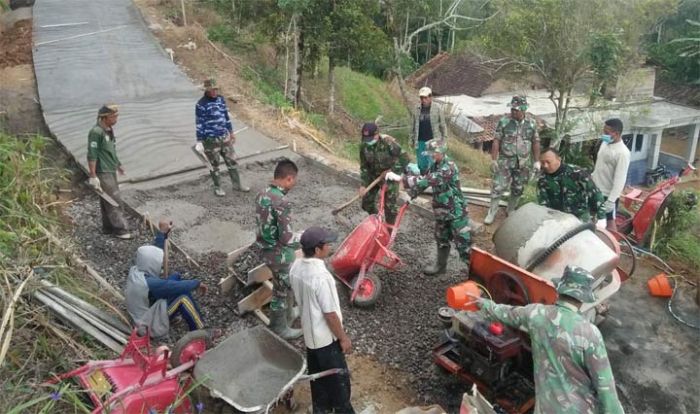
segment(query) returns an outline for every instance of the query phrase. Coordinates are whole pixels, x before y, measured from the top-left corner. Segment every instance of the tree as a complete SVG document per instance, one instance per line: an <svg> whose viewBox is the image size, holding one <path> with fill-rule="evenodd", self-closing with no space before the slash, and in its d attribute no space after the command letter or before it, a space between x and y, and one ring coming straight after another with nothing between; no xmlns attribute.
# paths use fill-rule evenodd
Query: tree
<svg viewBox="0 0 700 414"><path fill-rule="evenodd" d="M480 43L493 57L506 58L515 68L537 74L543 79L555 109L555 135L551 146L558 147L565 128L574 85L597 69L599 79L608 80L623 67L612 62L638 62L639 46L642 37L654 24L660 15L676 6L677 0L630 0L624 1L596 0L525 0L514 2L510 0L493 0L500 12L497 16L486 23Z"/></svg>

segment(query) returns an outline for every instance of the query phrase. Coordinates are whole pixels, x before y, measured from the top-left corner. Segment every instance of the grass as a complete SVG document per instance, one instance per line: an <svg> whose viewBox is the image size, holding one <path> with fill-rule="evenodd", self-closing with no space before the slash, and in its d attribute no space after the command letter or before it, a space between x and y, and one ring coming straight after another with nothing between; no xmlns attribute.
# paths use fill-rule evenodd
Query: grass
<svg viewBox="0 0 700 414"><path fill-rule="evenodd" d="M374 121L378 116L382 115L382 124L400 124L408 126L408 115L402 103L392 92L386 83L377 78L353 71L346 67L338 67L335 71L336 83L338 92L339 102L353 118L367 122Z"/></svg>
<svg viewBox="0 0 700 414"><path fill-rule="evenodd" d="M669 198L666 213L658 228L655 238L652 242L651 249L659 253L662 257L679 261L694 269L700 268L700 215L697 205L690 207L688 200L694 196L696 200L700 198L700 194L690 191L676 191Z"/></svg>
<svg viewBox="0 0 700 414"><path fill-rule="evenodd" d="M59 166L54 167L44 154L55 145L51 139L38 136L16 137L0 132L0 305L7 323L0 327L0 348L7 345L7 353L0 361L0 412L10 413L61 412L88 412L73 392L63 387L38 385L54 373L66 371L75 367L75 360L108 355L90 339L79 334L74 335L51 319L47 311L30 301L30 296L25 294L35 288L35 280L41 277L58 284L68 291L74 291L77 287L99 293L99 287L76 270L66 266L66 258L51 246L44 233L44 228L56 235L60 230L61 202L55 199L54 190L57 185L67 185L68 172ZM16 302L12 300L25 280L26 286Z"/></svg>

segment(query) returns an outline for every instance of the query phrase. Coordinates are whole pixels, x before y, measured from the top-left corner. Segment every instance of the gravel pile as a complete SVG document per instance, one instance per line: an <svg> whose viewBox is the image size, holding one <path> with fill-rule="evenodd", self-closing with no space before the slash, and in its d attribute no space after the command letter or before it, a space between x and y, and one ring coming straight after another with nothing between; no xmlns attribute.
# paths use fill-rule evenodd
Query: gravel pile
<svg viewBox="0 0 700 414"><path fill-rule="evenodd" d="M441 328L437 318L437 309L445 303L445 288L464 280L459 273L462 267L455 252L451 255L448 275L427 278L420 269L435 258L435 244L433 236L433 222L409 212L404 219L393 250L405 261L405 266L392 272L376 266L374 273L383 281L382 295L374 309L360 309L349 306L347 289L339 287L346 327L352 338L356 352L373 356L378 361L402 372L415 394L417 403L437 403L453 412L458 406L466 386L437 369L432 362L430 353L441 337ZM214 197L206 179L154 191L124 194L133 205L165 205L174 200L199 206L207 213L176 229L173 239L181 246L180 240L185 240L188 232L212 219L234 223L246 231L254 232L253 202L255 190L266 185L272 170L271 164L255 164L244 172L254 188L248 195L220 198ZM74 203L68 212L74 221L73 236L79 251L102 275L117 286L122 287L137 248L152 241L152 234L136 219L131 217L132 227L141 229L135 240L123 241L100 234L100 214L97 197L89 196ZM300 230L314 223L334 228L343 237L352 229L337 222L330 214L331 208L350 198L356 191L354 186L315 167L303 164L298 186L289 194L294 206L295 229ZM179 255L171 253L170 268L179 271L187 278L198 278L213 288L208 296L198 298L207 324L232 332L260 322L254 316L238 317L235 311L236 303L244 294L239 285L229 297L221 297L215 288L220 278L229 275L224 266L225 254L219 251L194 254L186 248L202 267L201 271L190 265ZM241 275L260 263L253 251L248 251L237 260L233 268ZM341 214L356 225L364 216L357 203ZM174 338L185 331L184 323L175 324ZM302 346L301 340L294 345Z"/></svg>

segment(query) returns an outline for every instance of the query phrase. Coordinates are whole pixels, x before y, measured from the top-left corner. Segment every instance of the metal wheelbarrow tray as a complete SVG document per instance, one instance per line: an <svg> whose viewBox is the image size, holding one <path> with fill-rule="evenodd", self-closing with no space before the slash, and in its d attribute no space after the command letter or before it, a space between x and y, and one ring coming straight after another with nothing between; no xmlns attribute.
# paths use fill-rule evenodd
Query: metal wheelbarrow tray
<svg viewBox="0 0 700 414"><path fill-rule="evenodd" d="M197 381L202 381L204 386L209 389L214 397L220 398L241 412L261 412L269 408L291 389L296 382L303 379L306 368L306 361L296 349L264 327L258 326L237 332L212 349L205 352L197 361L194 368L194 375Z"/></svg>

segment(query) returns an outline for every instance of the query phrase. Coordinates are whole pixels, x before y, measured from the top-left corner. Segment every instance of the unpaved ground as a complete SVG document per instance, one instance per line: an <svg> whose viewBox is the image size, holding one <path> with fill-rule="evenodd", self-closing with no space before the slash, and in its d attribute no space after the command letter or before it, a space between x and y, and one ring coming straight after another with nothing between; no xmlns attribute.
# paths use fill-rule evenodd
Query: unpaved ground
<svg viewBox="0 0 700 414"><path fill-rule="evenodd" d="M414 258L425 257L432 261L434 246L431 222L412 213L404 221L396 245L396 252L408 262L403 270L391 273L380 269L375 273L383 279L384 287L380 302L373 311L349 307L346 291L341 290L347 328L353 340L358 358L374 368L369 370L361 364L353 374L353 383L357 384L354 401L359 408L373 405L381 412L393 412L394 406L386 401L399 401L405 406L413 401L439 403L455 407L465 386L451 381L443 375L437 375L430 359L430 352L440 333L435 310L444 303L445 288L461 280L459 262L454 254L449 265L455 275L432 279L424 277L420 272L423 261ZM188 233L204 228L237 241L247 240L254 228L253 202L254 192L244 195L235 193L221 199L214 196L208 178L173 187L149 192L128 192L124 195L137 206L152 208L154 212L162 205L169 205L176 193L174 207L180 207L181 221L177 219L173 239L191 247L207 247ZM69 211L75 222L73 237L85 250L85 254L98 270L117 285L122 285L136 248L152 239L150 234L142 234L137 241L119 241L99 234L99 209L92 197L73 204ZM336 223L330 214L331 207L354 195L355 188L311 165L301 162L298 185L289 194L294 207L295 228L300 230L312 224L331 226L343 236L351 229ZM229 333L258 321L250 316L243 321L234 314L235 303L242 297L242 292L237 291L230 297L222 298L213 294L201 299L206 319L211 325L225 327ZM208 252L194 255L206 270L198 271L177 258L171 268L185 270L188 277L199 277L213 286L226 272L220 267L225 257L221 252ZM244 170L245 177L253 177L253 188L261 188L270 177L272 164L255 164ZM259 263L252 254L245 254L234 267L240 274ZM356 224L363 216L356 204L344 215ZM243 231L237 233L226 233L229 227L212 225L210 223L233 223ZM182 215L183 211L193 216Z"/></svg>

